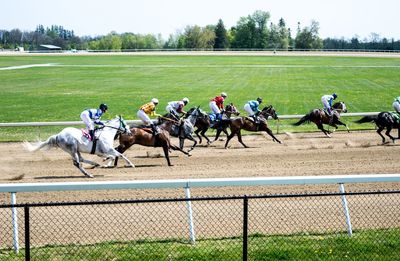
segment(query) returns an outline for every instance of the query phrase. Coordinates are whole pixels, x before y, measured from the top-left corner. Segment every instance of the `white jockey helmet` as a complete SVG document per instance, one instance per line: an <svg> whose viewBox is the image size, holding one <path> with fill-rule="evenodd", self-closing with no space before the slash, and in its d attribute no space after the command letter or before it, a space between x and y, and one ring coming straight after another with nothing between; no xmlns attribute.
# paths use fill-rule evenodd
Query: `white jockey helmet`
<svg viewBox="0 0 400 261"><path fill-rule="evenodd" d="M221 95L222 97L226 98L227 96L228 95L224 92L222 92Z"/></svg>
<svg viewBox="0 0 400 261"><path fill-rule="evenodd" d="M189 99L186 97L181 100L185 103L185 105L189 103Z"/></svg>
<svg viewBox="0 0 400 261"><path fill-rule="evenodd" d="M152 100L151 98L151 102L155 104L158 104L159 102L157 98L153 98Z"/></svg>

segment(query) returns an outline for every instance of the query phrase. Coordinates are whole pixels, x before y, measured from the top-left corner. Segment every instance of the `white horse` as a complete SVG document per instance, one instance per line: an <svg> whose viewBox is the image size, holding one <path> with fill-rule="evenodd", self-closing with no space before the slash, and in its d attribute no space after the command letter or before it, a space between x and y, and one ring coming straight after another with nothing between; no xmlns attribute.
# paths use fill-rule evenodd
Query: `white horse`
<svg viewBox="0 0 400 261"><path fill-rule="evenodd" d="M25 141L24 144L25 148L30 151L36 151L43 148L59 147L60 148L71 155L73 160L73 164L84 174L89 177L93 178L93 176L83 169L82 162L90 164L94 167L100 166L99 164L89 160L84 159L81 155L81 153L91 153L93 145L93 141L88 140L88 138L83 135L81 130L76 128L68 127L57 134L50 137L45 142L39 142L33 145ZM114 138L117 132L126 133L130 133L129 127L122 118L121 116L117 116L117 117L105 123L105 125L96 131L96 135L98 138L94 154L102 157L106 157L112 161L117 157L122 157L130 167L136 167L125 156L115 150L113 147Z"/></svg>

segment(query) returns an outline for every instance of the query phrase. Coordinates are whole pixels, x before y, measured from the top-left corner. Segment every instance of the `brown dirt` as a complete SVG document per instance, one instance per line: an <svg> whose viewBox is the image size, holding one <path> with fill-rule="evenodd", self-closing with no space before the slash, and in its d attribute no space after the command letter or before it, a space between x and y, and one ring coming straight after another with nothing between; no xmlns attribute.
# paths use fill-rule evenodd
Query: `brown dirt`
<svg viewBox="0 0 400 261"><path fill-rule="evenodd" d="M163 155L161 148L134 146L125 153L137 167L125 169L123 160L116 169L95 168L87 170L96 177L91 179L85 177L72 164L69 155L59 149L54 149L32 153L25 151L21 143L0 143L1 158L0 163L0 183L49 182L59 182L125 180L180 179L242 177L303 176L361 174L399 173L400 165L398 158L400 148L399 144L391 144L381 145L379 136L374 132L335 132L332 138L325 138L322 133L288 133L276 135L284 144L274 143L268 135L250 135L244 137L244 142L251 148L244 148L238 143L236 137L231 141L229 149L224 149L224 141L217 141L208 147L200 146L193 151L190 158L178 152L173 152L171 159L174 167L168 167L164 158L158 156ZM18 193L18 202L27 202L85 200L97 200L121 198L180 197L184 196L183 190L130 190L128 191L107 191L40 193ZM289 193L317 191L337 191L337 186L321 186L260 187L244 188L214 188L192 189L192 196L273 193ZM383 188L400 188L399 184L388 184L346 185L347 190ZM83 155L87 158L102 163L102 159L92 155ZM9 203L9 195L1 194L3 203ZM177 139L172 141L177 145Z"/></svg>

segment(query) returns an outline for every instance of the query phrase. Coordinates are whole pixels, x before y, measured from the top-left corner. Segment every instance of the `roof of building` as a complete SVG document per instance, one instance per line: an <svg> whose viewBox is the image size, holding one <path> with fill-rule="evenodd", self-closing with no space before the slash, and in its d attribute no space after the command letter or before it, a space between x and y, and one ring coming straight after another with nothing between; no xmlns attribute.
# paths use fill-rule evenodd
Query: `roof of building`
<svg viewBox="0 0 400 261"><path fill-rule="evenodd" d="M41 45L39 46L47 49L61 49L61 47L53 45Z"/></svg>

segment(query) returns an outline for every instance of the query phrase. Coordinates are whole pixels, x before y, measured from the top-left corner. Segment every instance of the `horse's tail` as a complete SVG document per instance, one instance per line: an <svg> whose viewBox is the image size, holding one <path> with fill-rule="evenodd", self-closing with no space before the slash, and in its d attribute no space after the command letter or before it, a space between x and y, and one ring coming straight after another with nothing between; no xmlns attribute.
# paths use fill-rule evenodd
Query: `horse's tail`
<svg viewBox="0 0 400 261"><path fill-rule="evenodd" d="M57 147L57 135L52 135L54 136L49 137L46 141L42 142L41 141L37 142L34 144L29 143L28 141L24 141L23 144L23 145L27 151L33 152L39 150L43 148L49 149L53 147Z"/></svg>
<svg viewBox="0 0 400 261"><path fill-rule="evenodd" d="M301 118L298 122L292 124L295 126L298 126L306 122L308 122L306 123L310 122L310 114L311 113L307 114Z"/></svg>
<svg viewBox="0 0 400 261"><path fill-rule="evenodd" d="M369 116L365 116L359 120L355 121L355 123L360 123L358 124L369 122L375 121L374 122L378 119L378 116L376 115L371 115Z"/></svg>

